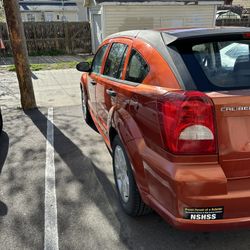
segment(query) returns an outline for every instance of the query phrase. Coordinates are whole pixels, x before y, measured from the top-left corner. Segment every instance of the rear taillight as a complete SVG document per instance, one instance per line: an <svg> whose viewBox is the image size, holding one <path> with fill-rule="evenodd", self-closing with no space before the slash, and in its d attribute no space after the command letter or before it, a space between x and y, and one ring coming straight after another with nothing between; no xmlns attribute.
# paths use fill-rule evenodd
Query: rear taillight
<svg viewBox="0 0 250 250"><path fill-rule="evenodd" d="M250 39L250 33L244 33L243 36L243 38L248 39Z"/></svg>
<svg viewBox="0 0 250 250"><path fill-rule="evenodd" d="M175 154L212 154L216 153L216 138L214 120L214 108L212 100L206 94L196 91L181 91L177 92L171 92L166 95L161 103L161 114L163 129L166 139L166 146L169 151Z"/></svg>

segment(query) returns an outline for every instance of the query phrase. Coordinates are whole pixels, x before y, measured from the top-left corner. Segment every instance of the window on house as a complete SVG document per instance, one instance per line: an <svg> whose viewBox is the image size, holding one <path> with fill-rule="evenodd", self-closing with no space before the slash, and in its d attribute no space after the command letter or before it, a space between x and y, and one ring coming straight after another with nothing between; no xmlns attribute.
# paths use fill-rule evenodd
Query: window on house
<svg viewBox="0 0 250 250"><path fill-rule="evenodd" d="M104 72L103 74L111 77L121 79L122 75L122 70L123 72L124 65L127 49L128 46L126 44L118 43L114 43L109 53L108 57L106 61Z"/></svg>
<svg viewBox="0 0 250 250"><path fill-rule="evenodd" d="M54 19L54 14L52 13L45 13L45 21L50 22L52 22Z"/></svg>
<svg viewBox="0 0 250 250"><path fill-rule="evenodd" d="M149 71L149 67L145 61L142 57L137 51L133 49L131 53L127 69L126 76L125 80L138 83L142 83L143 81L146 77Z"/></svg>
<svg viewBox="0 0 250 250"><path fill-rule="evenodd" d="M60 20L60 15L57 15L57 20Z"/></svg>
<svg viewBox="0 0 250 250"><path fill-rule="evenodd" d="M27 16L27 21L30 22L35 22L35 15L31 13L28 13Z"/></svg>

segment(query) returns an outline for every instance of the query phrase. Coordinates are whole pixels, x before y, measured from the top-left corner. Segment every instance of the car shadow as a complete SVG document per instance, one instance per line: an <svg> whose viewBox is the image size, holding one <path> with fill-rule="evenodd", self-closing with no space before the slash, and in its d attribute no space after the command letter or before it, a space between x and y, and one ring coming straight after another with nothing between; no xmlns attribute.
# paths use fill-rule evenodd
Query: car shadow
<svg viewBox="0 0 250 250"><path fill-rule="evenodd" d="M130 238L130 234L141 234L140 238L145 236L149 232L145 229L143 234L141 230L142 227L150 229L150 224L152 223L161 224L160 228L170 228L158 215L154 214L145 219L140 218L136 219L131 218L124 213L120 207L114 187L104 172L96 166L90 158L84 154L78 146L71 140L54 124L54 150L60 157L70 170L73 175L82 185L83 198L91 199L109 222L113 229L118 232L120 243L130 249L134 249L138 248L132 245ZM26 115L30 118L36 127L37 127L46 139L47 136L47 124L49 122L46 116L38 109L27 111L25 111ZM61 231L65 228L67 223L58 221ZM140 244L145 247L149 244L144 240L140 240ZM90 137L86 139L90 144L91 142ZM107 198L109 204L108 206L105 202ZM106 198L102 196L104 191ZM68 205L67 200L65 204Z"/></svg>
<svg viewBox="0 0 250 250"><path fill-rule="evenodd" d="M54 130L54 149L70 170L75 178L84 185L89 185L95 188L95 190L89 190L83 194L86 196L89 196L95 203L97 207L101 210L104 215L108 220L113 227L115 228L112 215L108 206L103 206L103 202L101 198L100 192L104 190L108 197L114 197L115 193L113 188L111 184L105 175L100 171L98 169L91 160L90 158L83 154L83 153L76 144L69 139L55 124L53 124ZM47 137L47 123L50 123L46 116L38 109L31 110L25 111L25 113L32 121L37 128L38 128L45 138ZM89 169L94 169L97 178L92 176ZM98 182L105 186L101 189L97 190ZM127 241L123 236L120 240L125 246Z"/></svg>
<svg viewBox="0 0 250 250"><path fill-rule="evenodd" d="M3 167L8 154L9 146L9 138L6 132L2 131L2 134L0 136L0 174L1 172Z"/></svg>

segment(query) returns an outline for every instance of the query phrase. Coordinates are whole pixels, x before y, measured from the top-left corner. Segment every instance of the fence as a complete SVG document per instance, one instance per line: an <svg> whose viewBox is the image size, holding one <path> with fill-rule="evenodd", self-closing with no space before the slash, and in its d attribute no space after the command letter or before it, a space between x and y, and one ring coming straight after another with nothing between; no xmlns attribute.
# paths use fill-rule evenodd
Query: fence
<svg viewBox="0 0 250 250"><path fill-rule="evenodd" d="M79 53L91 53L91 37L90 26L88 22L24 22L24 30L26 38L27 44L29 54L53 51L57 51L68 54ZM11 48L8 33L7 27L5 23L0 23L0 35L1 35L5 45L7 54L11 54Z"/></svg>
<svg viewBox="0 0 250 250"><path fill-rule="evenodd" d="M250 27L250 19L246 18L248 19L233 19L217 20L216 22L216 26L235 26L246 27Z"/></svg>

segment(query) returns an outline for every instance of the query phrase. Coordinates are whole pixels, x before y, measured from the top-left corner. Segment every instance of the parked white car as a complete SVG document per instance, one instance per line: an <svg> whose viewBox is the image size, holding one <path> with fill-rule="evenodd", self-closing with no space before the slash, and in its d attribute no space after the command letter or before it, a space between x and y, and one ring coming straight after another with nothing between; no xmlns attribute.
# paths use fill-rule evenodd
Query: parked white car
<svg viewBox="0 0 250 250"><path fill-rule="evenodd" d="M225 68L231 69L234 68L235 63L237 58L244 55L245 56L249 55L249 45L247 44L240 43L234 42L236 43L232 43L229 45L220 50L220 54L221 58L223 58L222 62L222 66Z"/></svg>
<svg viewBox="0 0 250 250"><path fill-rule="evenodd" d="M216 20L233 19L233 20L237 19L241 19L241 16L236 13L233 12L229 10L219 10L218 12L217 10L216 16Z"/></svg>

